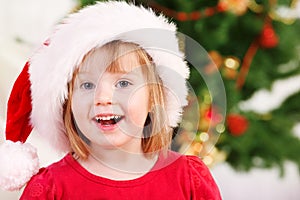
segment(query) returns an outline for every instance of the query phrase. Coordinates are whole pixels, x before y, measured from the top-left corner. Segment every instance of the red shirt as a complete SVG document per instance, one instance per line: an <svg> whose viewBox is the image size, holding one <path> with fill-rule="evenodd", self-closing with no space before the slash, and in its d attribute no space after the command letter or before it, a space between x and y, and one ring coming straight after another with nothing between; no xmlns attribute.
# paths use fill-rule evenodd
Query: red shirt
<svg viewBox="0 0 300 200"><path fill-rule="evenodd" d="M58 162L53 164L46 168L42 168L38 174L33 177L27 185L21 197L21 200L35 199L42 200L75 200L79 199L96 200L100 200L116 199L121 200L125 199L136 200L146 199L157 200L173 199L184 200L188 199L207 200L217 200L221 199L219 191L208 169L205 165L198 157L192 156L185 156L169 151L167 158L161 155L151 171L138 179L120 181L112 180L94 175L89 172L84 168L73 158L71 154L66 155L63 159Z"/></svg>

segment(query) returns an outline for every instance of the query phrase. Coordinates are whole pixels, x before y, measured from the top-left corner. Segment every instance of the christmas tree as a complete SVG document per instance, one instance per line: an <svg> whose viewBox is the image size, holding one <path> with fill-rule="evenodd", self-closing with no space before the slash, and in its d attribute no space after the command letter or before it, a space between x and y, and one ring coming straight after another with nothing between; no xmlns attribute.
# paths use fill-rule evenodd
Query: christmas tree
<svg viewBox="0 0 300 200"><path fill-rule="evenodd" d="M212 0L208 1L200 0L189 1L175 0L135 1L134 4L142 4L147 7L151 7L156 13L162 13L178 25L178 31L188 36L199 43L208 53L214 64L207 63L203 71L208 75L221 74L226 93L226 113L218 113L218 105L213 103L213 98L204 80L195 69L191 67L191 75L190 82L199 102L199 112L200 120L196 132L196 137L187 137L185 128L177 130L176 148L180 150L184 144L190 144L185 153L201 155L208 165L223 159L237 170L248 170L254 167L260 167L264 168L277 167L283 172L284 161L292 161L300 167L300 140L293 130L300 121L300 91L299 86L294 88L286 88L288 92L274 107L265 102L257 102L250 108L251 100L261 94L269 94L281 80L297 79L300 72L300 0ZM203 147L212 142L210 138L216 138L216 133L220 135L214 149L210 151ZM96 2L93 0L80 0L80 8ZM189 46L185 45L183 50L188 51ZM225 121L225 127L220 123ZM183 38L183 44L187 40ZM187 107L186 109L195 109Z"/></svg>

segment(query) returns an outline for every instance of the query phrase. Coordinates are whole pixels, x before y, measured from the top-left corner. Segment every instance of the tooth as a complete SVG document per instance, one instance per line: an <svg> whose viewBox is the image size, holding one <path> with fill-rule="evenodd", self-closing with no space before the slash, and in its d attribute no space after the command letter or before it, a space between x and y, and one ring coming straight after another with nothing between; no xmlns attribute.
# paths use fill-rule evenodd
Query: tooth
<svg viewBox="0 0 300 200"><path fill-rule="evenodd" d="M111 119L117 120L121 118L122 117L118 115L114 115L112 116L107 116L99 117L95 117L96 121L99 122L103 120L113 120Z"/></svg>

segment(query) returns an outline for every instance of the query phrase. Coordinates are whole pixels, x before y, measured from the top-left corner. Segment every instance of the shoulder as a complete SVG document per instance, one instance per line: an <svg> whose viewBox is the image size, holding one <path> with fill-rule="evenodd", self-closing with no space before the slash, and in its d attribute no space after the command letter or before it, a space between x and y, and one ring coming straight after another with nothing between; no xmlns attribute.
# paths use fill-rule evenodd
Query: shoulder
<svg viewBox="0 0 300 200"><path fill-rule="evenodd" d="M168 151L167 160L170 162L175 162L173 163L177 166L175 167L182 167L189 171L195 171L193 170L200 171L201 171L201 174L205 175L208 171L209 174L208 168L207 167L199 157L190 155L183 155L179 153L172 151Z"/></svg>
<svg viewBox="0 0 300 200"><path fill-rule="evenodd" d="M41 168L43 169L40 169L39 173L32 177L30 181L27 184L24 190L20 199L52 199L48 197L52 195L50 194L54 194L55 186L53 183L53 177L46 168Z"/></svg>
<svg viewBox="0 0 300 200"><path fill-rule="evenodd" d="M205 164L199 157L195 156L187 155L183 155L169 150L168 154L168 158L169 168L173 171L172 175L175 179L176 175L180 174L181 176L185 178L185 184L188 185L189 189L192 199L196 200L205 199L220 200L221 198L220 193L218 187L215 182L215 181L208 168Z"/></svg>
<svg viewBox="0 0 300 200"><path fill-rule="evenodd" d="M199 157L195 156L186 156L187 163L192 181L194 182L195 186L196 187L201 184L203 185L203 182L209 183L213 182L213 181L212 177L208 168Z"/></svg>
<svg viewBox="0 0 300 200"><path fill-rule="evenodd" d="M66 160L69 155L68 155L64 157L64 158L57 162L52 164L49 166L45 168L41 168L37 174L33 176L27 184L24 190L20 199L53 199L56 192L56 190L55 177L56 177L65 172L64 168L66 168Z"/></svg>
<svg viewBox="0 0 300 200"><path fill-rule="evenodd" d="M215 199L213 200L221 199L220 194L218 187L215 182L215 181L210 172L208 168L199 157L195 156L188 156L190 155L186 156L185 157L188 167L192 193L196 200L197 199L202 199L200 198L209 199Z"/></svg>
<svg viewBox="0 0 300 200"><path fill-rule="evenodd" d="M184 168L192 177L193 178L200 178L198 177L206 178L210 180L213 178L210 176L210 172L208 168L200 158L196 156L188 155L182 155L175 152L171 152L171 155L172 153L173 157L177 157L177 164L175 165L178 165Z"/></svg>
<svg viewBox="0 0 300 200"><path fill-rule="evenodd" d="M186 161L189 168L191 172L196 171L201 175L204 177L208 175L210 173L208 168L200 158L196 156L186 155L185 158L186 156Z"/></svg>

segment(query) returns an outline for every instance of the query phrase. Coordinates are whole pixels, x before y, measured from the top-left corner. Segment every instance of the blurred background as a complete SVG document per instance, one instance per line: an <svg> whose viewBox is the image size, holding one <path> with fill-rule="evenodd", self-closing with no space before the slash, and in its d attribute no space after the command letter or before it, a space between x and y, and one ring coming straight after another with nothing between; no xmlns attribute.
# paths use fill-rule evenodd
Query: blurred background
<svg viewBox="0 0 300 200"><path fill-rule="evenodd" d="M176 150L181 151L183 146L185 154L201 155L205 163L209 166L225 200L246 200L250 199L295 200L300 199L300 102L300 0L196 0L190 1L172 0L139 1L135 0L135 4L142 4L153 9L156 13L162 13L178 24L178 30L201 44L210 56L212 62L204 66L205 75L220 73L226 90L226 114L219 112L224 109L213 103L213 98L203 79L193 67L190 82L199 102L199 114L200 118L196 133L189 130L188 122L184 122L176 137ZM0 0L0 129L1 133L5 133L6 105L8 96L14 82L26 61L52 31L54 26L67 14L87 5L95 3L95 1L79 0L9 0ZM43 140L33 133L29 138L29 142L36 146L40 155L42 166L46 166L62 157L57 153ZM20 192L6 192L0 190L0 199L18 199ZM181 38L184 50L190 48L185 45L185 38ZM207 151L205 147L213 144L214 148ZM1 134L0 143L4 141L4 134Z"/></svg>

